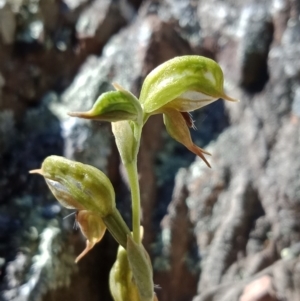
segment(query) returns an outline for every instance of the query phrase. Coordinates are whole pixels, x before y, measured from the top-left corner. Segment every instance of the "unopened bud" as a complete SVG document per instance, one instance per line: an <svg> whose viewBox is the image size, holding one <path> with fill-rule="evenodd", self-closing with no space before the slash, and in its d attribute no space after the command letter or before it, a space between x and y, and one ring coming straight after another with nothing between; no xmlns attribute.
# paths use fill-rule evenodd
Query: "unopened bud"
<svg viewBox="0 0 300 301"><path fill-rule="evenodd" d="M109 280L110 290L113 297L114 301L141 301L138 290L137 286L133 278L132 272L130 268L126 251L123 247L119 246L116 260L110 272Z"/></svg>
<svg viewBox="0 0 300 301"><path fill-rule="evenodd" d="M133 94L119 86L120 85L115 84L115 87L119 90L104 93L97 99L91 110L84 112L70 112L69 114L70 116L96 120L114 122L124 120L131 120L136 121L141 120L142 116L142 110L139 102Z"/></svg>

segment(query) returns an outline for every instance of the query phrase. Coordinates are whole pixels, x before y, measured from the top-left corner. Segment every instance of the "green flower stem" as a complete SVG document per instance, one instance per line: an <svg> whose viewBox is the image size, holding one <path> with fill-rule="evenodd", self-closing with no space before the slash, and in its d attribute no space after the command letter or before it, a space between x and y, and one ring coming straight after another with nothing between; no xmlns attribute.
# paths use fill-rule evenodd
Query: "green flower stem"
<svg viewBox="0 0 300 301"><path fill-rule="evenodd" d="M130 188L131 188L132 206L132 218L133 234L133 238L136 243L139 244L141 243L140 232L140 191L138 179L137 163L136 159L129 163L125 164L125 168L126 168L129 180Z"/></svg>
<svg viewBox="0 0 300 301"><path fill-rule="evenodd" d="M106 216L102 218L103 221L109 231L119 244L125 248L126 248L127 240L127 236L132 234L131 233L120 213L116 208L113 213Z"/></svg>

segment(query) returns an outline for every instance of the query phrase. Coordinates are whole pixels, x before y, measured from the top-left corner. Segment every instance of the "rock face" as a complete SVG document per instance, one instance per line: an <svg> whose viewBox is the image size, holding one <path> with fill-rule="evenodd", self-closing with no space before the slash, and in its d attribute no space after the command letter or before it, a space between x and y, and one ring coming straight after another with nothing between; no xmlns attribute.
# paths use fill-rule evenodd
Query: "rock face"
<svg viewBox="0 0 300 301"><path fill-rule="evenodd" d="M73 265L74 258L83 248L83 238L72 230L72 218L63 219L68 213L60 208L49 193L42 179L28 175L28 170L38 167L47 155L56 154L97 166L109 175L117 191L117 203L126 220L130 222L129 194L108 124L93 123L67 117L67 111L89 110L99 94L112 89L111 83L116 82L138 95L144 78L157 65L175 56L190 54L206 55L217 60L224 69L227 93L240 99L240 104L223 105L220 101L193 115L198 130L192 133L194 141L201 146L208 144L207 149L212 153L210 169L166 135L161 116L153 116L145 126L139 158L140 179L145 232L144 243L151 256L155 272L155 283L163 288L157 290L159 301L209 301L300 300L300 242L300 83L300 4L294 0L270 1L170 0L158 1L86 1L11 1L0 2L0 263L0 300L111 300L107 283L107 276L115 257L116 245L109 235L77 266Z"/></svg>
<svg viewBox="0 0 300 301"><path fill-rule="evenodd" d="M295 109L297 100L297 90L300 71L297 58L300 54L299 41L299 15L299 8L290 3L290 12L286 3L271 9L271 3L254 3L249 7L222 3L227 18L221 22L222 26L214 28L214 35L224 34L231 24L230 12L235 16L238 12L241 17L236 32L227 32L227 40L217 55L226 75L229 91L242 100L238 106L228 105L231 124L210 146L212 154L212 170L207 170L202 162L196 160L188 170L186 179L187 195L186 201L188 205L190 221L195 225L195 232L200 258L201 269L198 286L198 296L193 300L279 300L283 299L296 300L300 298L299 291L290 283L299 283L299 260L297 248L299 240L299 204L300 199L299 162L300 138L299 115ZM206 1L207 8L199 7L199 17L217 5L216 1ZM283 31L282 19L289 20ZM211 34L211 29L207 29L206 38ZM255 293L255 286L262 288ZM243 14L247 15L246 20L242 19ZM244 31L239 33L240 25ZM254 17L256 23L252 25Z"/></svg>

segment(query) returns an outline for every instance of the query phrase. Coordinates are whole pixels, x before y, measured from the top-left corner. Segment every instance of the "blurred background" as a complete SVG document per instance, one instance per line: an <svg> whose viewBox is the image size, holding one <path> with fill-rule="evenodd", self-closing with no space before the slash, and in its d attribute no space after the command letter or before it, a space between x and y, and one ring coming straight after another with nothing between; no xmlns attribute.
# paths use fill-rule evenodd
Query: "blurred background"
<svg viewBox="0 0 300 301"><path fill-rule="evenodd" d="M145 127L139 157L139 166L145 234L144 243L152 259L157 294L160 301L300 301L300 4L299 0L6 0L0 0L0 300L31 301L74 300L109 301L108 274L115 259L117 246L109 234L75 266L74 259L84 248L86 242L74 225L74 215L59 206L40 177L28 174L28 170L39 168L45 156L55 154L96 166L109 176L117 192L117 206L129 224L131 215L130 196L109 124L71 118L65 113L89 109L100 94L113 89L111 82L118 83L138 96L144 78L156 66L176 56L191 54L203 55L217 60L225 73L225 89L230 96L241 99L241 103L225 103L221 100L193 114L197 130L192 132L194 142L212 153L212 170L167 135L160 115L152 117Z"/></svg>

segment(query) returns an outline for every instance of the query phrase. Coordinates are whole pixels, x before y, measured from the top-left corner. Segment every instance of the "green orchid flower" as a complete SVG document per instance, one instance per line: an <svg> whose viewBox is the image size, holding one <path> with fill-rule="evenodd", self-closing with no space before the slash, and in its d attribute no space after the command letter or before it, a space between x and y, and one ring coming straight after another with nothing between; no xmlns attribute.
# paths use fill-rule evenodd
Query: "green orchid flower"
<svg viewBox="0 0 300 301"><path fill-rule="evenodd" d="M153 271L150 258L142 243L142 231L140 226L141 216L141 198L137 165L137 160L143 126L151 115L162 114L168 133L176 140L184 145L191 151L203 159L206 164L211 167L204 155L210 154L194 144L191 138L190 129L194 124L190 112L207 105L221 98L230 101L237 101L226 94L223 87L224 83L223 73L219 65L211 59L199 56L182 56L170 60L159 66L151 72L144 81L139 99L117 84L113 84L116 90L104 93L98 98L92 108L86 112L69 112L70 116L102 121L112 122L112 130L121 159L127 172L132 202L132 234L115 206L115 193L111 183L104 173L94 167L57 156L51 156L45 159L40 169L31 171L42 175L54 196L64 207L76 210L76 220L86 240L86 247L76 259L76 263L95 246L101 240L107 229L120 245L118 251L117 258L110 274L110 287L112 295L115 301L158 301L154 292Z"/></svg>
<svg viewBox="0 0 300 301"><path fill-rule="evenodd" d="M77 216L77 220L82 231L87 240L87 247L83 254L78 257L77 261L93 247L95 243L101 240L106 228L107 228L120 245L126 248L127 242L127 236L130 235L130 231L116 207L115 200L115 193L112 184L105 174L96 168L92 166L69 160L63 157L57 156L49 156L43 161L41 169L29 171L32 173L37 173L43 176L48 186L55 197L59 201L61 205L69 209L75 209L78 211Z"/></svg>
<svg viewBox="0 0 300 301"><path fill-rule="evenodd" d="M191 151L202 158L209 167L210 166L203 154L210 154L197 146L193 143L190 135L189 128L195 126L189 112L193 111L209 104L221 98L230 101L236 102L237 100L232 98L225 94L223 87L224 80L222 71L219 65L213 60L200 56L189 55L175 58L168 61L154 69L146 78L143 84L140 97L140 101L144 112L144 123L152 115L162 113L164 116L164 123L169 134L176 140L184 145Z"/></svg>

